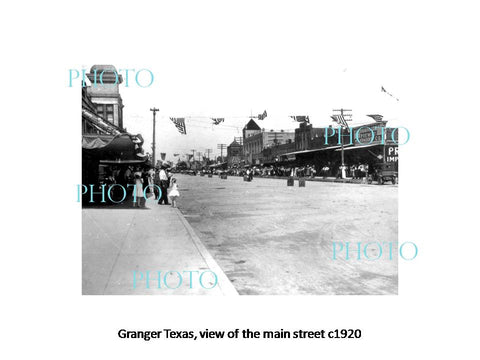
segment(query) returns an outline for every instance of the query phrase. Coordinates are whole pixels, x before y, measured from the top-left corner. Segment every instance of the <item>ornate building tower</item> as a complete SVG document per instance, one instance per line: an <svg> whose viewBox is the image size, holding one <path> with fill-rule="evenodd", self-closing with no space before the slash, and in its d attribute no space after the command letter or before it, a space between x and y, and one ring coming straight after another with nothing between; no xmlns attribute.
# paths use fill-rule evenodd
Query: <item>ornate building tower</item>
<svg viewBox="0 0 480 360"><path fill-rule="evenodd" d="M124 80L113 65L93 65L87 75L92 85L87 88L88 94L91 100L95 105L98 114L115 125L123 129L123 104L121 96L119 92L119 86Z"/></svg>

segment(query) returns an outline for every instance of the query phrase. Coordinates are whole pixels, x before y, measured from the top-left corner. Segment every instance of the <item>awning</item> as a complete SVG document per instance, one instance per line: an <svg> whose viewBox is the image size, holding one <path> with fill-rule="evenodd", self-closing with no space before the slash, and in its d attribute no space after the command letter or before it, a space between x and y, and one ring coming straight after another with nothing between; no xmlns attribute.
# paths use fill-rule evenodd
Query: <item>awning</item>
<svg viewBox="0 0 480 360"><path fill-rule="evenodd" d="M376 143L374 144L370 144L355 146L344 147L344 151L351 150L361 149L364 148L368 148L376 146L383 146L382 144ZM334 151L341 151L341 149L338 149Z"/></svg>
<svg viewBox="0 0 480 360"><path fill-rule="evenodd" d="M126 134L110 135L88 134L84 134L82 137L82 148L88 150L115 150L119 151L132 150L136 147L130 136Z"/></svg>
<svg viewBox="0 0 480 360"><path fill-rule="evenodd" d="M302 154L315 152L322 151L333 150L339 148L341 148L341 145L337 146L333 146L324 148L316 149L305 150L292 152L284 154L278 155L280 156L284 156Z"/></svg>
<svg viewBox="0 0 480 360"><path fill-rule="evenodd" d="M227 165L227 162L225 162L218 164L214 164L208 166L211 168L219 167Z"/></svg>
<svg viewBox="0 0 480 360"><path fill-rule="evenodd" d="M91 112L87 109L86 108L82 108L82 116L87 120L96 128L100 130L109 134L116 135L120 134L122 132L120 128L99 116L98 115Z"/></svg>
<svg viewBox="0 0 480 360"><path fill-rule="evenodd" d="M129 134L108 135L94 134L84 134L82 137L82 151L84 156L96 158L97 161L104 160L108 161L127 160L139 160L143 163L147 158L141 151L139 144L135 143L136 136Z"/></svg>
<svg viewBox="0 0 480 360"><path fill-rule="evenodd" d="M144 160L101 160L98 162L102 165L138 165L146 163L146 159Z"/></svg>

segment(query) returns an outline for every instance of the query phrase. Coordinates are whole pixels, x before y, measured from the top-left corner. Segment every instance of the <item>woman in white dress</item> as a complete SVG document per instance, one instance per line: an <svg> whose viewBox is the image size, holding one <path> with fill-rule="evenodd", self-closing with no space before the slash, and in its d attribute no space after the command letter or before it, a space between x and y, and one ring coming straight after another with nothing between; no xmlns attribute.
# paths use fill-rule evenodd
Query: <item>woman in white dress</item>
<svg viewBox="0 0 480 360"><path fill-rule="evenodd" d="M143 174L139 171L134 173L135 185L133 192L133 200L134 198L133 205L135 207L144 207L145 203L143 195L143 180L141 176Z"/></svg>
<svg viewBox="0 0 480 360"><path fill-rule="evenodd" d="M177 179L172 177L171 180L171 184L168 192L168 196L169 196L171 201L172 207L176 208L176 200L180 195L178 190Z"/></svg>

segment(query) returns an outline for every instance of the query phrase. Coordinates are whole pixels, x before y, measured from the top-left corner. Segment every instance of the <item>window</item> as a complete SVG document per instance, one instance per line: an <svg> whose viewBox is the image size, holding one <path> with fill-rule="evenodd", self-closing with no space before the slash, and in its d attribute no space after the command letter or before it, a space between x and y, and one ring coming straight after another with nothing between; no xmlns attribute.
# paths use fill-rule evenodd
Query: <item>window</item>
<svg viewBox="0 0 480 360"><path fill-rule="evenodd" d="M114 120L114 109L113 105L106 105L106 119L109 121L113 122Z"/></svg>

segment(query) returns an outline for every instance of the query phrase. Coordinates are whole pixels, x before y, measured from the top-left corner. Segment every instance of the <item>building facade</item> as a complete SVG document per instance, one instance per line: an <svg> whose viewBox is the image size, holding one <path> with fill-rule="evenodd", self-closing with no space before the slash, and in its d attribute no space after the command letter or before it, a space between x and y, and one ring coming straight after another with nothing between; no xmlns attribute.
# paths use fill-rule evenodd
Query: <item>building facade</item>
<svg viewBox="0 0 480 360"><path fill-rule="evenodd" d="M299 124L299 128L295 129L295 150L298 151L314 148L314 143L317 143L324 138L325 128L315 128L310 124L304 122Z"/></svg>
<svg viewBox="0 0 480 360"><path fill-rule="evenodd" d="M87 88L88 94L92 102L96 107L96 112L103 118L117 126L123 129L123 102L119 90L119 86L123 81L122 76L118 74L116 68L112 65L93 65L87 75L92 85Z"/></svg>
<svg viewBox="0 0 480 360"><path fill-rule="evenodd" d="M395 163L395 169L398 169L398 134L386 126L386 121L354 126L347 130L343 129L339 137L339 127L315 128L306 124L301 124L295 132L295 151L289 152L281 156L281 161L290 161L292 165L299 166L311 165L316 167L317 171L325 167L329 169L329 176L337 176L339 167L342 163L342 152L344 164L348 166L367 165L373 170L374 165L383 162L390 162Z"/></svg>
<svg viewBox="0 0 480 360"><path fill-rule="evenodd" d="M263 150L270 147L285 144L292 144L295 140L295 133L282 130L277 131L275 130L266 131L264 128L254 134L246 137L243 141L243 152L245 160L248 164L258 165L264 162Z"/></svg>
<svg viewBox="0 0 480 360"><path fill-rule="evenodd" d="M227 147L227 160L228 166L232 166L240 164L241 161L243 157L243 147L240 143L235 140Z"/></svg>

